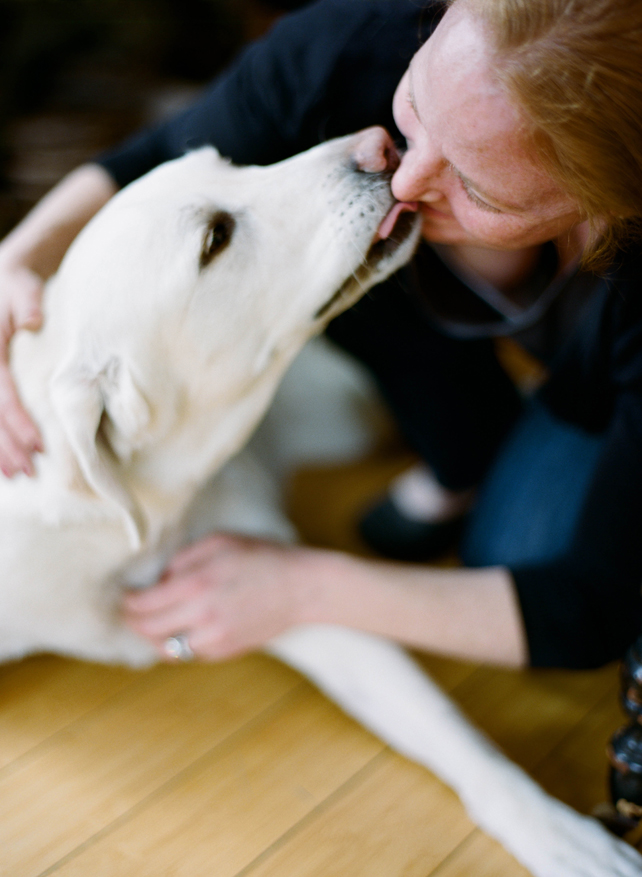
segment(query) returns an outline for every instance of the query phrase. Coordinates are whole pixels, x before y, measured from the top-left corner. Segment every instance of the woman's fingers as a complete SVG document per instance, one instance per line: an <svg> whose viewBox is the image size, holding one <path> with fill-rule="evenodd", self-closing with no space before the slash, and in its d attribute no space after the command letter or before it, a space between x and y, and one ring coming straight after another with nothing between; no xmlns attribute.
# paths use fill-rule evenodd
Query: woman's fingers
<svg viewBox="0 0 642 877"><path fill-rule="evenodd" d="M25 410L19 397L9 365L9 344L14 333L19 329L38 329L42 323L41 299L43 286L41 280L32 272L26 269L13 269L4 276L0 270L0 281L4 295L0 295L0 469L8 478L21 471L28 475L33 475L35 471L32 460L33 452L42 451L42 441L39 431Z"/></svg>
<svg viewBox="0 0 642 877"><path fill-rule="evenodd" d="M125 609L125 619L128 625L144 636L157 640L206 624L212 615L211 601L206 593L195 593L187 589L190 598L176 600L154 609L149 609L145 612ZM180 586L175 592L180 594Z"/></svg>
<svg viewBox="0 0 642 877"><path fill-rule="evenodd" d="M148 589L131 591L124 596L124 608L127 615L136 616L141 616L164 611L185 601L196 599L199 593L204 590L202 578L194 576L176 576L169 579L164 579Z"/></svg>
<svg viewBox="0 0 642 877"><path fill-rule="evenodd" d="M11 476L21 471L28 475L34 475L34 466L31 458L33 453L42 450L42 440L36 427L22 406L7 364L0 359L0 468L6 476Z"/></svg>
<svg viewBox="0 0 642 877"><path fill-rule="evenodd" d="M227 657L243 649L227 643L223 634L225 626L217 609L216 585L212 577L204 587L202 579L196 580L195 576L174 579L168 584L161 583L142 594L128 595L125 599L124 620L131 629L150 640L163 658L169 659L165 646L167 639L178 634L187 636L190 647L198 658L217 659Z"/></svg>
<svg viewBox="0 0 642 877"><path fill-rule="evenodd" d="M295 602L293 598L292 551L286 547L260 540L218 533L187 548L168 567L159 583L146 591L131 593L124 598L124 621L136 631L150 639L162 653L165 638L178 634L188 635L190 646L199 657L217 659L229 657L260 646L295 622Z"/></svg>
<svg viewBox="0 0 642 877"><path fill-rule="evenodd" d="M210 559L215 558L216 554L241 542L243 538L225 533L217 533L193 543L177 552L166 567L165 576L176 575L198 567Z"/></svg>

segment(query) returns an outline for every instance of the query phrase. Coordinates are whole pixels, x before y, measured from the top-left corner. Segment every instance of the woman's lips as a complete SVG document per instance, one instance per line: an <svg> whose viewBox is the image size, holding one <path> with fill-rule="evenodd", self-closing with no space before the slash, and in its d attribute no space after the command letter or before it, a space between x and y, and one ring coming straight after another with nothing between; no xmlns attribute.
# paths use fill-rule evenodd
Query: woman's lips
<svg viewBox="0 0 642 877"><path fill-rule="evenodd" d="M452 213L441 210L427 203L421 203L419 208L422 215L427 218L433 217L438 218L453 219Z"/></svg>

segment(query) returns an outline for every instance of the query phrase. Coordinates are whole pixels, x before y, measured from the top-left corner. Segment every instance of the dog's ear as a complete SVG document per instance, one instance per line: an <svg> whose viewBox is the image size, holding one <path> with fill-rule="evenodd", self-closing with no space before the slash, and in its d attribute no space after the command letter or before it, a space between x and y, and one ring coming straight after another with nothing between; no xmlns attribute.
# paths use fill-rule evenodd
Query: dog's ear
<svg viewBox="0 0 642 877"><path fill-rule="evenodd" d="M81 366L76 362L68 363L53 376L50 386L52 401L70 445L86 481L96 494L117 506L123 516L132 548L139 550L145 537L145 523L140 508L123 483L118 470L120 453L149 420L150 412L145 400L138 390L129 371L113 360L98 371Z"/></svg>

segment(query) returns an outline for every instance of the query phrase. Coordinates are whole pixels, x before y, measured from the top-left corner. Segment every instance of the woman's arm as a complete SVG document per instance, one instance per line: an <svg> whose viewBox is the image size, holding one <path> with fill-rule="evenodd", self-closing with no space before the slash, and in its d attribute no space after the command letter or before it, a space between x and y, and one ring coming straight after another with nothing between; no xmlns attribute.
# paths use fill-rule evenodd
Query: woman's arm
<svg viewBox="0 0 642 877"><path fill-rule="evenodd" d="M509 571L502 567L475 569L443 569L422 565L366 560L349 555L316 551L309 559L311 592L304 610L311 616L304 620L338 623L386 636L413 648L464 659L511 666L525 666L528 660L526 640L517 599Z"/></svg>
<svg viewBox="0 0 642 877"><path fill-rule="evenodd" d="M166 637L185 632L196 655L206 659L225 658L260 646L289 627L303 623L326 623L339 624L383 635L415 648L460 658L512 666L524 666L528 659L526 639L510 574L503 568L473 569L445 569L367 560L332 551L279 545L235 536L215 535L177 554L160 583L146 592L130 594L125 601L125 619L133 629L152 640L161 651Z"/></svg>
<svg viewBox="0 0 642 877"><path fill-rule="evenodd" d="M62 180L0 244L0 468L5 475L11 476L20 471L33 475L32 453L42 449L38 431L25 411L17 394L9 366L9 342L18 329L38 330L42 322L41 301L45 282L57 269L70 243L89 220L115 194L117 187L109 175L101 166L89 164L77 169Z"/></svg>
<svg viewBox="0 0 642 877"><path fill-rule="evenodd" d="M116 192L118 188L111 177L99 164L86 164L71 172L47 194L0 244L0 265L5 268L17 265L28 269L35 273L40 281L44 281L56 271L69 245L83 227Z"/></svg>

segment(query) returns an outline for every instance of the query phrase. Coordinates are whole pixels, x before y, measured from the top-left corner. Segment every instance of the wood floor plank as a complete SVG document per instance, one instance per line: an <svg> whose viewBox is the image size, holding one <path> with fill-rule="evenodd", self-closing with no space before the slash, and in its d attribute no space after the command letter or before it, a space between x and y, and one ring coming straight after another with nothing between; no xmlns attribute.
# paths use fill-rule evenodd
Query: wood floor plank
<svg viewBox="0 0 642 877"><path fill-rule="evenodd" d="M280 709L210 753L150 797L148 801L90 841L45 874L57 877L130 877L133 873L140 877L232 877L363 768L384 749L381 743L356 725L316 692L306 685Z"/></svg>
<svg viewBox="0 0 642 877"><path fill-rule="evenodd" d="M597 671L515 671L481 667L453 690L454 697L474 723L491 736L508 755L530 771L539 764L594 707L617 686L617 668L613 665Z"/></svg>
<svg viewBox="0 0 642 877"><path fill-rule="evenodd" d="M99 666L50 656L38 656L0 667L0 770L56 732L96 707L137 679L138 675L123 668Z"/></svg>
<svg viewBox="0 0 642 877"><path fill-rule="evenodd" d="M615 689L597 704L578 725L573 728L561 743L538 767L534 774L547 790L583 813L590 813L597 804L607 800L607 769L606 746L615 730L624 723L624 716L619 707Z"/></svg>
<svg viewBox="0 0 642 877"><path fill-rule="evenodd" d="M443 690L450 692L457 691L464 682L477 672L479 666L469 662L459 661L438 656L413 652L412 656L430 677L439 684Z"/></svg>
<svg viewBox="0 0 642 877"><path fill-rule="evenodd" d="M467 840L459 846L446 861L430 873L430 877L530 877L530 873L496 842L476 829Z"/></svg>
<svg viewBox="0 0 642 877"><path fill-rule="evenodd" d="M286 874L301 877L398 877L425 877L459 845L474 829L455 794L435 778L417 766L386 750L369 772L365 772L326 805L320 808L237 877L281 877Z"/></svg>
<svg viewBox="0 0 642 877"><path fill-rule="evenodd" d="M164 666L155 668L108 702L58 732L6 768L0 779L0 874L10 877L36 875L137 804L197 759L303 683L291 670L262 655L218 665Z"/></svg>

